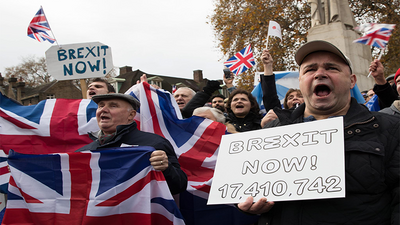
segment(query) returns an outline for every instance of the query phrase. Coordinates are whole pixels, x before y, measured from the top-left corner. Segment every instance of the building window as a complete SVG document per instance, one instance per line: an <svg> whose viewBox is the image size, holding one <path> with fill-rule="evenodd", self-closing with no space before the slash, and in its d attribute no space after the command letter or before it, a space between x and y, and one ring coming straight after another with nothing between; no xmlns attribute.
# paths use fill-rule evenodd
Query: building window
<svg viewBox="0 0 400 225"><path fill-rule="evenodd" d="M150 84L152 84L156 85L162 89L162 82L160 81L156 81L152 80L151 79Z"/></svg>
<svg viewBox="0 0 400 225"><path fill-rule="evenodd" d="M49 94L48 96L47 94L47 99L56 99L56 96L53 94Z"/></svg>

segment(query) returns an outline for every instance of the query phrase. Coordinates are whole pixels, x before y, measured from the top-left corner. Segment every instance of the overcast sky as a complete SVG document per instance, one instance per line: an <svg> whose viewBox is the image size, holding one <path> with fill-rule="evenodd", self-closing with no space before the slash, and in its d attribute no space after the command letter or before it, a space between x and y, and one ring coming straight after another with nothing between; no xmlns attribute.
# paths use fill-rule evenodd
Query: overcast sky
<svg viewBox="0 0 400 225"><path fill-rule="evenodd" d="M66 1L44 0L2 0L0 4L0 28L1 32L0 51L0 70L3 74L6 67L15 66L21 63L23 57L35 56L40 57L45 57L45 52L53 45L48 42L39 42L27 36L27 27L38 10L42 6L55 37L60 45L94 42L100 42L111 47L114 67L132 66L134 70L139 69L148 73L188 78L193 78L193 70L203 70L203 78L214 79L222 79L223 63L226 59L218 49L211 25L206 23L214 8L214 0L94 0L70 0Z"/></svg>

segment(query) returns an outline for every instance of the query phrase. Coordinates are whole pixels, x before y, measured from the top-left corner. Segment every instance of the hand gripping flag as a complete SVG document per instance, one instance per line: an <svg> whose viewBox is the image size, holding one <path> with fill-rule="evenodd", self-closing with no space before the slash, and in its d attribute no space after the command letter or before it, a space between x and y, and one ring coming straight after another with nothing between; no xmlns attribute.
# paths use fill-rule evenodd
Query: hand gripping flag
<svg viewBox="0 0 400 225"><path fill-rule="evenodd" d="M45 41L50 41L48 42L53 43L56 41L55 38L51 37L47 32L51 31L50 27L45 15L42 7L41 7L32 20L29 25L27 31L27 35L32 38L35 39L40 42Z"/></svg>
<svg viewBox="0 0 400 225"><path fill-rule="evenodd" d="M396 25L394 24L384 24L366 23L368 24L364 24L361 26L355 29L366 34L365 35L353 41L355 43L359 43L367 45L369 45L380 48L385 48L388 43L393 30L394 29Z"/></svg>
<svg viewBox="0 0 400 225"><path fill-rule="evenodd" d="M30 155L22 154L11 151L8 159L12 176L10 180L7 208L2 224L35 224L48 225L93 224L100 225L117 224L121 225L136 224L146 225L173 224L184 224L182 217L174 201L162 172L154 170L150 163L149 159L154 147L128 147L107 149L97 152L49 154L43 155Z"/></svg>
<svg viewBox="0 0 400 225"><path fill-rule="evenodd" d="M244 72L256 64L253 55L252 48L251 50L251 45L249 45L243 49L225 62L224 65L232 71L236 76Z"/></svg>

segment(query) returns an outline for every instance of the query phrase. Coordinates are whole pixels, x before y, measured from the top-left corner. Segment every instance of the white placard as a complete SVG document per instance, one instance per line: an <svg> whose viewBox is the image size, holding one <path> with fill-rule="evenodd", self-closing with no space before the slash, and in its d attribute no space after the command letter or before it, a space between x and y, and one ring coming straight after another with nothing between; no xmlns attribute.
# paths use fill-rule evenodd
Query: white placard
<svg viewBox="0 0 400 225"><path fill-rule="evenodd" d="M222 137L209 198L207 204L229 204L243 202L248 196L253 196L255 201L265 196L268 201L280 201L313 199L336 198L345 197L345 177L344 150L343 117L334 118L278 127L227 135Z"/></svg>
<svg viewBox="0 0 400 225"><path fill-rule="evenodd" d="M62 80L81 79L97 77L103 77L113 69L113 64L111 52L111 48L108 46L99 42L93 42L89 43L85 43L57 46L53 46L46 51L46 60L48 73L58 80Z"/></svg>

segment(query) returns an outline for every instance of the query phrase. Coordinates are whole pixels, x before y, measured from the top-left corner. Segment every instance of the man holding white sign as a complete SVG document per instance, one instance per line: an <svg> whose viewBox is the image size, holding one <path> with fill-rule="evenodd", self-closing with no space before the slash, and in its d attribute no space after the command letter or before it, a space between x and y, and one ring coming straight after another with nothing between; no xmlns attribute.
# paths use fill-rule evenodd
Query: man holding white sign
<svg viewBox="0 0 400 225"><path fill-rule="evenodd" d="M400 224L399 216L400 148L399 139L400 135L399 126L400 121L394 117L375 112L371 112L363 106L358 104L356 100L351 98L350 89L356 85L356 77L352 72L352 66L350 61L336 46L324 41L312 41L302 46L296 53L295 58L297 63L300 67L299 76L300 89L306 102L292 112L284 109L276 112L278 119L268 123L265 127L273 127L343 116L344 126L345 156L345 178L346 194L345 198L319 199L300 201L268 202L265 196L253 204L253 197L248 197L246 201L238 204L238 208L246 212L254 214L263 214L258 224L364 224Z"/></svg>

